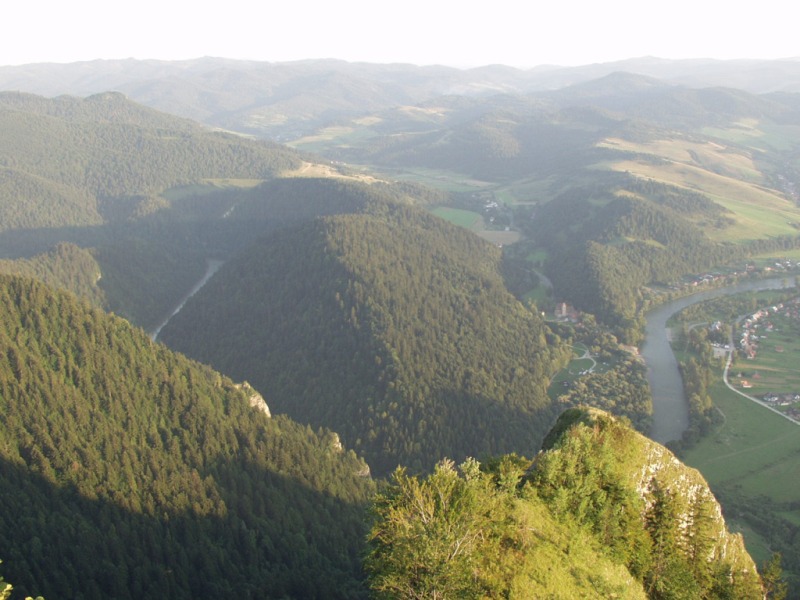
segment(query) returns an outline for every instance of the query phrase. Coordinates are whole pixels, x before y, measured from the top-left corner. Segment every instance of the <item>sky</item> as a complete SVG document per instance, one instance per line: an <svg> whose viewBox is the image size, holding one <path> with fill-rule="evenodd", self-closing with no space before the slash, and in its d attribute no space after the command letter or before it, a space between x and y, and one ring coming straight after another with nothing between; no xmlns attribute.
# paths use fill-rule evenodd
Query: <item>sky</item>
<svg viewBox="0 0 800 600"><path fill-rule="evenodd" d="M180 60L209 56L275 62L323 58L382 63L440 64L463 68L499 63L521 68L547 65L573 66L648 56L663 58L770 59L800 57L800 37L787 0L761 0L737 11L735 2L714 0L675 0L653 3L636 0L533 0L411 0L383 2L376 0L281 0L275 1L227 0L210 3L200 0L118 0L15 0L4 6L0 42L0 66L47 62L61 63L122 58Z"/></svg>

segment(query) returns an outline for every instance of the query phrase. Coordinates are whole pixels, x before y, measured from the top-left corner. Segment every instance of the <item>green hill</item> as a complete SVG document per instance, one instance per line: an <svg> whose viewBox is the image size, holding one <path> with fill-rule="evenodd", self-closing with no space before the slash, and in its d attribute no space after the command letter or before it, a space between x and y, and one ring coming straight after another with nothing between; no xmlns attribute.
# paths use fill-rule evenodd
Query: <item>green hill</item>
<svg viewBox="0 0 800 600"><path fill-rule="evenodd" d="M206 129L195 123L143 107L114 92L82 99L65 96L49 99L26 94L4 92L0 94L0 255L9 257L32 256L66 240L84 247L140 236L171 238L183 232L163 232L164 221L172 225L208 216L208 206L195 193L193 203L174 201L168 190L198 184L225 186L252 185L303 164L298 154L281 146Z"/></svg>
<svg viewBox="0 0 800 600"><path fill-rule="evenodd" d="M0 498L0 533L3 573L20 593L37 593L49 598L233 597L254 598L351 598L363 596L360 569L364 503L374 488L365 463L340 445L337 435L324 429L315 432L284 417L270 417L250 403L261 399L253 390L151 342L146 335L123 320L86 307L67 294L53 292L32 280L0 275Z"/></svg>
<svg viewBox="0 0 800 600"><path fill-rule="evenodd" d="M728 532L719 506L699 472L682 465L669 451L598 410L574 409L563 414L547 438L544 450L531 461L512 454L480 464L470 458L456 470L451 461L442 461L427 478L410 477L402 468L395 472L391 484L374 502L375 517L366 564L372 589L389 597L632 598L763 598L762 583L754 563L745 550L741 536Z"/></svg>
<svg viewBox="0 0 800 600"><path fill-rule="evenodd" d="M95 199L96 210L102 211L102 203L136 195L156 194L175 186L214 178L265 179L282 170L297 168L301 162L295 153L275 144L260 142L206 129L195 123L143 107L116 93L100 94L83 99L65 96L49 99L23 94L7 92L0 94L0 164L10 172L56 183ZM5 229L13 224L4 221Z"/></svg>
<svg viewBox="0 0 800 600"><path fill-rule="evenodd" d="M204 236L208 221L217 221L236 200L236 193L303 164L297 153L274 144L209 130L197 124L138 105L117 93L103 93L83 99L65 96L49 99L27 94L0 92L0 257L32 259L65 242L93 252L102 278L99 283L105 304L90 295L92 300L147 327L164 317L203 270L206 258L218 249L207 244L219 239ZM65 279L80 266L70 266L63 260L51 264L65 271L55 276ZM227 229L227 237L238 237Z"/></svg>
<svg viewBox="0 0 800 600"><path fill-rule="evenodd" d="M524 307L506 290L500 272L501 251L475 236L409 205L379 202L370 204L364 212L322 218L270 235L227 263L161 332L161 341L239 379L247 379L269 394L273 408L314 426L326 424L341 433L346 444L361 452L377 472L386 472L401 463L417 469L430 467L439 457L503 452L535 447L555 417L555 409L545 393L550 377L564 364L569 353L535 313Z"/></svg>

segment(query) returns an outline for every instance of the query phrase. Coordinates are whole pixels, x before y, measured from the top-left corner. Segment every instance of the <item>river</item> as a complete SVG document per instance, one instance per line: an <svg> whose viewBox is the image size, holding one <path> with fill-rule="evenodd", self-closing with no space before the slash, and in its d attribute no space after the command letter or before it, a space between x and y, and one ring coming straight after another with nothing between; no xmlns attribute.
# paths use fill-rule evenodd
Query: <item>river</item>
<svg viewBox="0 0 800 600"><path fill-rule="evenodd" d="M794 275L788 277L759 280L747 280L734 285L710 290L683 297L659 306L646 314L646 324L645 341L641 352L647 366L648 378L653 396L653 424L650 437L660 443L681 439L682 434L688 427L689 419L688 402L685 396L677 362L670 346L670 332L666 326L668 319L677 312L692 304L714 298L749 291L794 287Z"/></svg>
<svg viewBox="0 0 800 600"><path fill-rule="evenodd" d="M187 301L201 289L219 269L224 262L220 260L208 260L208 264L207 269L204 275L189 291L182 299L178 305L163 322L158 325L150 334L151 339L155 341L163 328L185 305Z"/></svg>

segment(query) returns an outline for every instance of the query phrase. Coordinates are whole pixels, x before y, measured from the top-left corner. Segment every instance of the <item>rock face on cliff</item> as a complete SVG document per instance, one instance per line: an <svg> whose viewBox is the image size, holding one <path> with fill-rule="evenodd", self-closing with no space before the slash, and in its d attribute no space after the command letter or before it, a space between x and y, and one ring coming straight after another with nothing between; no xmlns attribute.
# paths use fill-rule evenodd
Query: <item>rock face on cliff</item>
<svg viewBox="0 0 800 600"><path fill-rule="evenodd" d="M756 566L746 550L741 535L728 532L719 504L701 474L680 462L669 450L601 411L588 408L566 410L545 440L543 451L536 458L527 478L556 513L589 526L613 555L624 561L634 576L641 579L650 597L671 597L671 593L682 590L682 597L717 597L760 598L763 594Z"/></svg>
<svg viewBox="0 0 800 600"><path fill-rule="evenodd" d="M246 381L240 384L236 384L236 387L245 393L248 399L248 402L250 406L264 413L267 417L271 417L271 412L267 404L262 395L247 382Z"/></svg>
<svg viewBox="0 0 800 600"><path fill-rule="evenodd" d="M390 597L628 598L673 599L763 599L762 582L740 536L728 532L719 506L699 472L680 463L669 451L639 434L628 425L596 409L572 409L563 414L547 438L547 447L532 460L510 454L479 463L471 458L457 467L452 461L442 461L423 479L399 468L373 505L374 520L365 565L372 590Z"/></svg>

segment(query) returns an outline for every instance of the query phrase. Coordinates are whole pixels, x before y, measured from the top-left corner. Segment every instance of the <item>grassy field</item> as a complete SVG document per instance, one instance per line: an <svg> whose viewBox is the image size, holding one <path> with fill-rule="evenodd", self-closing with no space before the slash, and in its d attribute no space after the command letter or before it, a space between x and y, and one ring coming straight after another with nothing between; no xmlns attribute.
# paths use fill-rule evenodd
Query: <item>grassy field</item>
<svg viewBox="0 0 800 600"><path fill-rule="evenodd" d="M461 173L436 169L427 169L418 167L403 169L387 170L375 166L375 172L382 173L387 177L394 180L416 182L437 189L453 192L470 192L481 191L491 188L493 184L483 181L471 178Z"/></svg>
<svg viewBox="0 0 800 600"><path fill-rule="evenodd" d="M483 228L483 216L476 212L449 207L438 207L432 210L432 213L456 225L475 231Z"/></svg>
<svg viewBox="0 0 800 600"><path fill-rule="evenodd" d="M297 149L310 152L323 153L327 150L337 147L346 147L376 136L368 127L357 127L345 125L337 125L322 129L314 134L298 139L287 144Z"/></svg>
<svg viewBox="0 0 800 600"><path fill-rule="evenodd" d="M251 188L263 183L263 180L257 179L209 179L203 184L193 184L172 188L163 192L162 195L169 200L181 200L187 198L207 195L213 193L218 192L222 189L241 188Z"/></svg>
<svg viewBox="0 0 800 600"><path fill-rule="evenodd" d="M586 375L590 372L597 373L605 373L613 369L618 365L618 361L614 360L607 362L599 360L595 357L588 354L589 350L584 343L578 342L573 345L573 358L564 369L555 375L551 381L548 393L552 399L557 398L564 390L564 382L572 382Z"/></svg>
<svg viewBox="0 0 800 600"><path fill-rule="evenodd" d="M698 143L680 138L641 143L617 139L607 139L605 146L664 158L668 160L625 160L609 165L613 169L693 190L701 190L710 198L733 213L734 224L723 229L708 228L706 234L713 239L731 241L741 241L781 235L796 235L797 231L793 224L800 222L800 209L780 193L764 186L763 176L749 154L709 142Z"/></svg>
<svg viewBox="0 0 800 600"><path fill-rule="evenodd" d="M685 454L685 462L701 471L712 485L734 484L749 496L765 495L779 502L800 501L800 486L796 485L800 476L800 426L784 419L761 406L731 391L720 381L712 388L712 394L725 419L715 432Z"/></svg>
<svg viewBox="0 0 800 600"><path fill-rule="evenodd" d="M779 255L774 252L756 256L753 261L759 266L762 266L773 263L777 260L782 259L786 259L800 261L800 248L797 249L785 250Z"/></svg>
<svg viewBox="0 0 800 600"><path fill-rule="evenodd" d="M737 122L731 127L722 129L709 127L703 129L704 134L735 143L765 150L789 150L795 147L800 136L800 132L797 127L790 127L784 124L777 126L772 123L755 119L744 119Z"/></svg>
<svg viewBox="0 0 800 600"><path fill-rule="evenodd" d="M523 300L530 301L537 305L540 309L552 301L552 296L549 288L543 285L538 285L524 295Z"/></svg>

